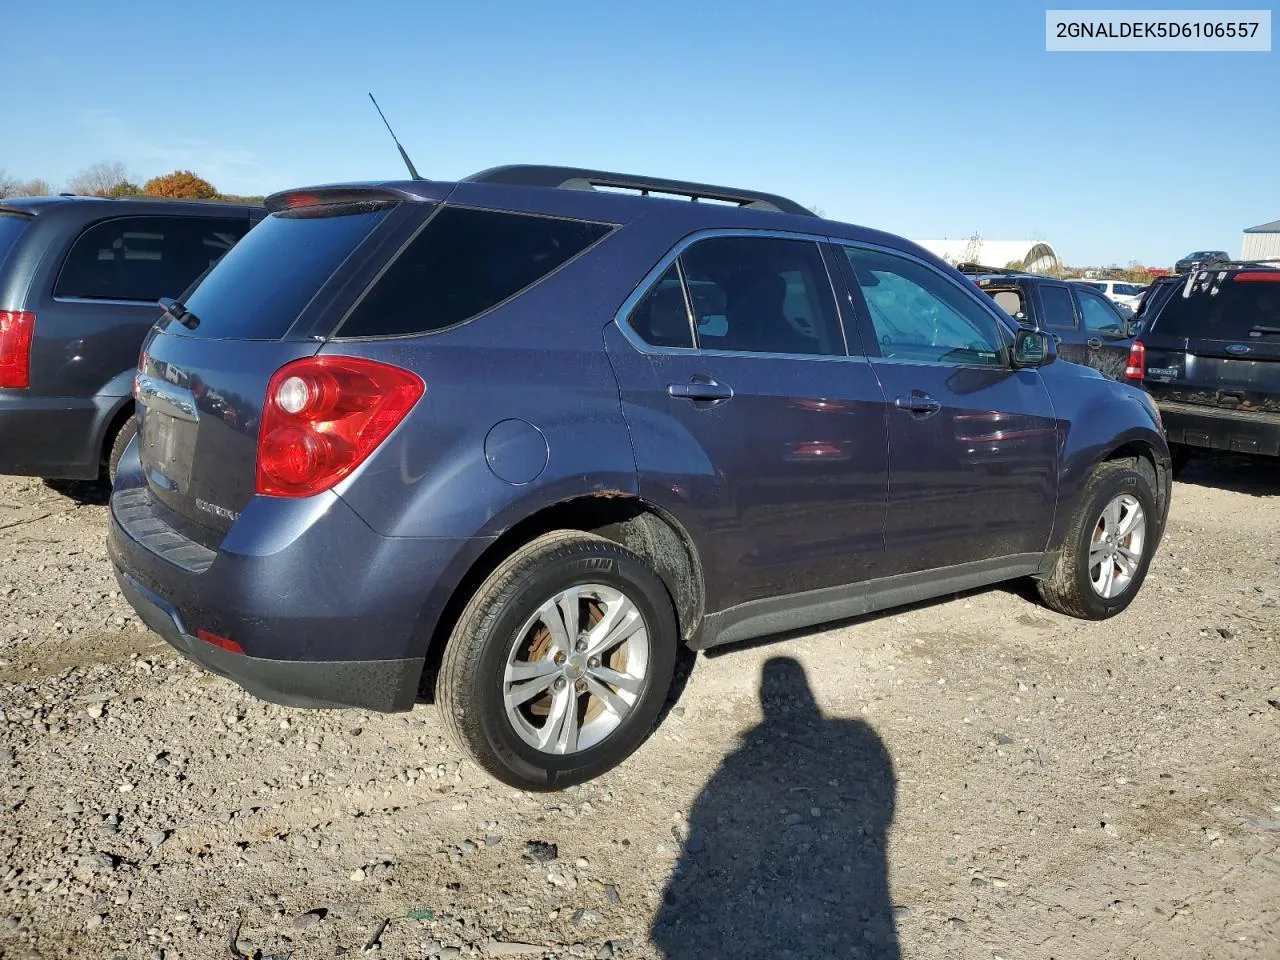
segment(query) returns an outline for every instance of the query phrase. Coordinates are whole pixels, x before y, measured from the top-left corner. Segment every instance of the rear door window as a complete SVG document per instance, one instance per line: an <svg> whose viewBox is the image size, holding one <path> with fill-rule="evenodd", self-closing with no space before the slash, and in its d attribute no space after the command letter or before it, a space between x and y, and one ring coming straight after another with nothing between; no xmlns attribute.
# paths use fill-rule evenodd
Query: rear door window
<svg viewBox="0 0 1280 960"><path fill-rule="evenodd" d="M599 223L495 211L445 206L438 211L386 270L340 327L336 335L345 338L429 333L465 322L526 290L607 235L613 226Z"/></svg>
<svg viewBox="0 0 1280 960"><path fill-rule="evenodd" d="M634 308L628 318L629 327L648 344L659 347L691 348L694 344L691 324L678 268L674 263L652 287Z"/></svg>
<svg viewBox="0 0 1280 960"><path fill-rule="evenodd" d="M177 324L170 325L169 333L207 338L277 340L283 337L324 283L387 215L392 205L371 208L367 205L352 205L335 211L304 208L271 214L252 229L201 282L185 301L188 309L200 319L194 331Z"/></svg>
<svg viewBox="0 0 1280 960"><path fill-rule="evenodd" d="M1049 328L1069 330L1075 330L1077 325L1075 311L1070 292L1065 286L1053 284L1042 284L1040 288L1040 296L1043 309L1043 325Z"/></svg>
<svg viewBox="0 0 1280 960"><path fill-rule="evenodd" d="M846 349L829 280L819 246L813 241L733 236L700 240L680 256L695 314L699 349L801 355L845 355Z"/></svg>
<svg viewBox="0 0 1280 960"><path fill-rule="evenodd" d="M1271 343L1280 338L1280 282L1248 280L1242 281L1231 275L1216 286L1216 294L1213 285L1197 284L1190 295L1184 297L1185 284L1178 285L1148 326L1152 333L1194 339L1247 342L1263 340ZM1275 275L1280 280L1280 270Z"/></svg>
<svg viewBox="0 0 1280 960"><path fill-rule="evenodd" d="M248 219L172 217L123 217L100 222L87 228L76 240L63 263L55 285L54 297L155 303L160 297L177 297L213 263L226 254L249 229Z"/></svg>

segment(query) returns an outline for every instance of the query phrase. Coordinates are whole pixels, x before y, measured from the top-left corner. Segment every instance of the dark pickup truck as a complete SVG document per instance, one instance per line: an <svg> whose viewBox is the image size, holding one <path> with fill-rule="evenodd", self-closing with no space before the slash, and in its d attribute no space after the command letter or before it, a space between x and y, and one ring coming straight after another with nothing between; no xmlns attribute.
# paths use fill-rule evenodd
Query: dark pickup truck
<svg viewBox="0 0 1280 960"><path fill-rule="evenodd" d="M1132 349L1127 378L1140 381L1160 407L1176 469L1185 463L1194 450L1211 450L1280 457L1280 265L1254 262L1218 263L1161 285L1138 316L1141 327Z"/></svg>

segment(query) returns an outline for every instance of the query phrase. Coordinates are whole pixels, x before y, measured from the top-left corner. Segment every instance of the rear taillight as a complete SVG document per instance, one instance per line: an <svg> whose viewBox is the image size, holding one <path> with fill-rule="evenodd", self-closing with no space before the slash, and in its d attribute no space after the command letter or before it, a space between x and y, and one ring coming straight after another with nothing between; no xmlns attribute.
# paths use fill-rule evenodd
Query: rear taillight
<svg viewBox="0 0 1280 960"><path fill-rule="evenodd" d="M270 380L259 433L256 489L259 494L287 497L305 497L328 489L361 464L396 427L423 394L426 386L418 376L401 368L359 358L326 356L298 360L279 369Z"/></svg>
<svg viewBox="0 0 1280 960"><path fill-rule="evenodd" d="M0 388L25 389L30 386L30 353L36 316L33 312L0 311Z"/></svg>
<svg viewBox="0 0 1280 960"><path fill-rule="evenodd" d="M1136 380L1142 380L1145 376L1145 345L1140 341L1135 340L1131 344L1124 373L1125 379Z"/></svg>

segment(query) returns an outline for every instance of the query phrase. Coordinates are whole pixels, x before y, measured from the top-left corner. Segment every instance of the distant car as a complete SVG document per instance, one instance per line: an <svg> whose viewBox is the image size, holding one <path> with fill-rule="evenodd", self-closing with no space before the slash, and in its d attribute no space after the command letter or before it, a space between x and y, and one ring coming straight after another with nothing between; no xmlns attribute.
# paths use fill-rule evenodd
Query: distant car
<svg viewBox="0 0 1280 960"><path fill-rule="evenodd" d="M1159 404L1176 469L1180 469L1197 449L1280 457L1280 270L1256 263L1221 262L1211 274L1194 274L1159 282L1138 319L1142 330L1132 346L1126 377L1140 382Z"/></svg>
<svg viewBox="0 0 1280 960"><path fill-rule="evenodd" d="M242 204L143 197L119 199L61 196L0 201L0 473L74 479L109 478L134 431L132 380L144 336L160 315L159 297L178 297L249 230L266 209Z"/></svg>
<svg viewBox="0 0 1280 960"><path fill-rule="evenodd" d="M1120 304L1128 308L1131 312L1136 309L1142 293L1142 286L1124 281L1083 279L1074 279L1068 282L1088 286L1099 291L1114 303Z"/></svg>
<svg viewBox="0 0 1280 960"><path fill-rule="evenodd" d="M1210 251L1195 251L1177 261L1174 268L1175 273L1184 274L1190 271L1196 263L1203 264L1213 262L1229 262L1231 258L1227 251L1214 250Z"/></svg>
<svg viewBox="0 0 1280 960"><path fill-rule="evenodd" d="M989 268L965 264L960 268L1007 313L1021 323L1051 333L1057 342L1059 356L1072 362L1093 367L1112 379L1122 380L1129 352L1128 318L1123 308L1086 285L1072 284L1047 276L1006 271L986 272Z"/></svg>

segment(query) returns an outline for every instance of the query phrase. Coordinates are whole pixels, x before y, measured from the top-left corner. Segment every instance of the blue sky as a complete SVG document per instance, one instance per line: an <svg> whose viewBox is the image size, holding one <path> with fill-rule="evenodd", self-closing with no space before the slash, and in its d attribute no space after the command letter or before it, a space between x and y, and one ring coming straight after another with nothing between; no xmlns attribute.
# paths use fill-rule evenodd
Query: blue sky
<svg viewBox="0 0 1280 960"><path fill-rule="evenodd" d="M1238 254L1241 228L1280 218L1280 53L1045 53L1043 3L669 2L634 4L531 2L226 2L204 5L144 2L48 4L14 0L7 6L0 53L6 67L0 124L8 134L0 165L14 177L45 177L57 186L95 160L122 160L138 178L190 167L227 192L254 193L310 183L400 176L400 161L365 95L373 89L422 174L448 179L507 162L561 163L755 187L820 206L828 216L889 230L915 239L958 236L1049 239L1069 263L1168 263L1192 249L1221 248Z"/></svg>

